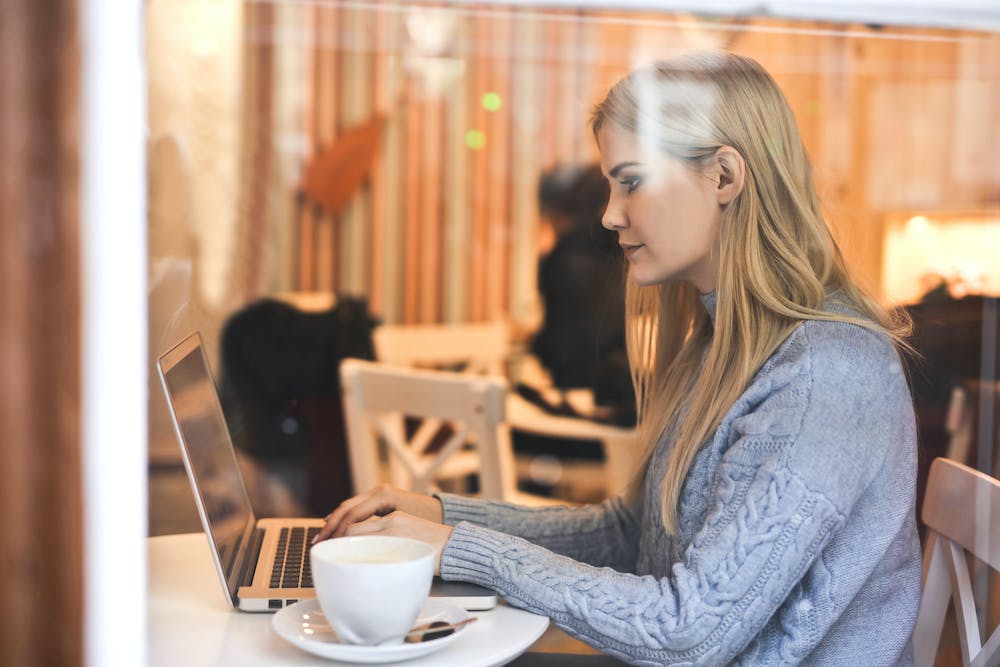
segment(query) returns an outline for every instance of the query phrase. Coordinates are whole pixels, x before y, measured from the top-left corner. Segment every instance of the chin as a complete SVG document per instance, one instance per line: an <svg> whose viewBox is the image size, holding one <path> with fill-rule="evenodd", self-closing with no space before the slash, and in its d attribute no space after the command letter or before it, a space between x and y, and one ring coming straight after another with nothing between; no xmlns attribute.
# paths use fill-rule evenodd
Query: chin
<svg viewBox="0 0 1000 667"><path fill-rule="evenodd" d="M652 286L665 283L676 277L672 275L653 274L648 272L644 272L633 267L629 275L632 282L639 286L646 287Z"/></svg>

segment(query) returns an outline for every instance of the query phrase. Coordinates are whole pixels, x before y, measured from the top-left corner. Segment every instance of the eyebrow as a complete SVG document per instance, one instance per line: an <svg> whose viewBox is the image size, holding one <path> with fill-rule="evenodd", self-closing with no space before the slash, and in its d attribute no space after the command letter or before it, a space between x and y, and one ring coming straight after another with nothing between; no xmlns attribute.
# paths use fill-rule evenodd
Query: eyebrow
<svg viewBox="0 0 1000 667"><path fill-rule="evenodd" d="M632 166L636 166L641 163L634 161L627 161L618 164L612 168L609 172L610 178L616 178L621 171L626 168Z"/></svg>

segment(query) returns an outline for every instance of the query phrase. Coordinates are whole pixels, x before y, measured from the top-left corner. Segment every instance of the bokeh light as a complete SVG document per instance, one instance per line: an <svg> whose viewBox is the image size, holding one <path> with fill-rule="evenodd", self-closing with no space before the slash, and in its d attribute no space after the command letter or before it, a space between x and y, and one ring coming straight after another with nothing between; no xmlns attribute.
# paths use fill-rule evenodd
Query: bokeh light
<svg viewBox="0 0 1000 667"><path fill-rule="evenodd" d="M475 129L466 130L465 137L465 143L470 149L477 150L484 148L486 144L486 135L482 131Z"/></svg>
<svg viewBox="0 0 1000 667"><path fill-rule="evenodd" d="M502 98L497 92L488 92L482 95L481 103L484 109L491 112L494 112L500 109L502 105Z"/></svg>

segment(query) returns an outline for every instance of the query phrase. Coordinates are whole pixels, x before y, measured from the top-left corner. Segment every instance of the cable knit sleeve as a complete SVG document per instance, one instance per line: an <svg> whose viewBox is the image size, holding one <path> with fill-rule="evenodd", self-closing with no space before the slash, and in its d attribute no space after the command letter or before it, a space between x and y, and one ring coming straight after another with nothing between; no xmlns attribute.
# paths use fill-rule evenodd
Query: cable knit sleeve
<svg viewBox="0 0 1000 667"><path fill-rule="evenodd" d="M454 526L464 521L525 539L554 552L594 566L608 566L620 571L633 571L636 560L638 540L637 508L617 496L600 504L580 507L524 507L506 503L441 493L436 495L443 504L445 524Z"/></svg>
<svg viewBox="0 0 1000 667"><path fill-rule="evenodd" d="M857 589L853 582L866 580L892 538L895 524L904 520L890 503L880 518L885 524L869 526L852 548L851 576L840 580L827 568L821 555L880 469L892 463L893 449L913 433L912 407L895 352L885 340L857 327L839 326L834 336L811 339L809 324L800 328L776 363L766 367L729 412L713 438L701 450L681 498L707 490L709 500L682 558L664 565L665 576L639 576L585 564L522 539L466 521L458 522L442 556L441 571L445 578L471 581L496 588L509 603L551 617L554 623L602 651L640 665L718 665L744 660L750 665L766 628L774 629L768 640L790 664L802 661L822 638ZM663 542L651 558L670 558Z"/></svg>

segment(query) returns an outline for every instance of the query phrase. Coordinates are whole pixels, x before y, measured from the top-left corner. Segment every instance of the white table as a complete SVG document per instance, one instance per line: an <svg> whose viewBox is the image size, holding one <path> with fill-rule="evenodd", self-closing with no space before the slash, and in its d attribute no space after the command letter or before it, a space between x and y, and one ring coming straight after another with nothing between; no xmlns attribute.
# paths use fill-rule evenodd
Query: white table
<svg viewBox="0 0 1000 667"><path fill-rule="evenodd" d="M149 665L168 667L249 667L262 666L273 667L311 665L327 667L346 664L313 656L286 642L271 629L272 614L253 614L232 610L229 606L212 562L208 543L203 533L153 537L148 540L149 576ZM453 665L464 667L493 667L511 662L537 640L548 626L549 619L501 604L493 610L474 613L479 619L462 632L462 637L440 651L418 659L396 664L414 667Z"/></svg>

